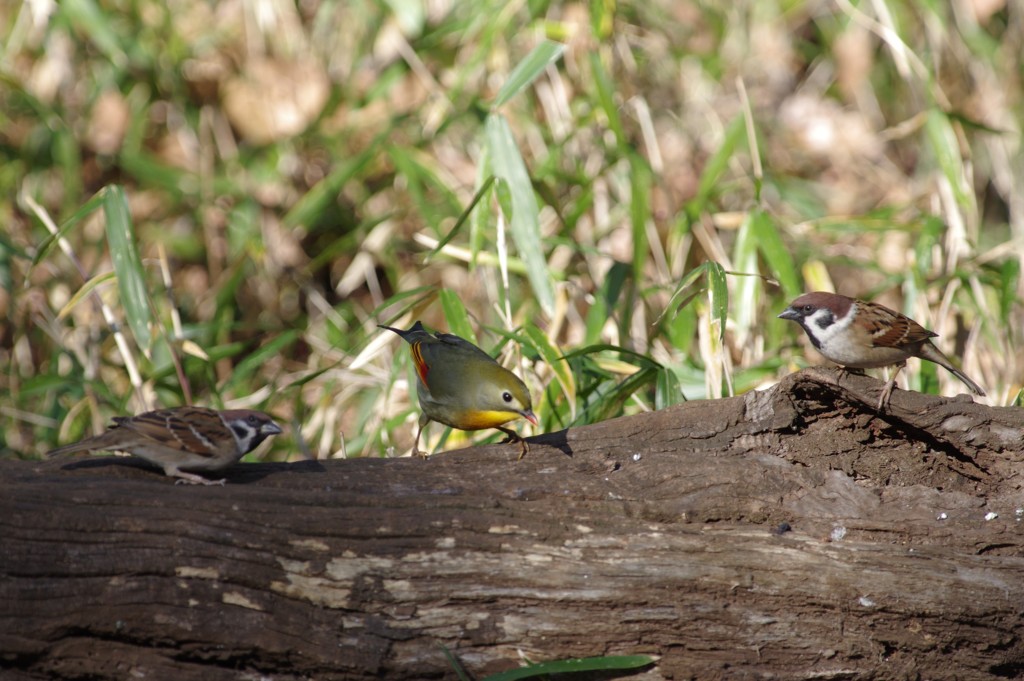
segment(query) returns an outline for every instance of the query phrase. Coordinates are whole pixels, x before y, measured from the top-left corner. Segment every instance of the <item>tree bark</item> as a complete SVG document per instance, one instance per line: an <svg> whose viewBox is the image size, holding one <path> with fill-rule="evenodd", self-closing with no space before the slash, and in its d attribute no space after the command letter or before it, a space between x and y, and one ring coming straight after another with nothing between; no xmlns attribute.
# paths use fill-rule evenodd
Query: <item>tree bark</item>
<svg viewBox="0 0 1024 681"><path fill-rule="evenodd" d="M476 447L418 459L364 459L235 466L224 488L180 486L134 459L103 457L42 462L0 461L0 665L7 678L289 679L456 678L442 645L477 679L530 661L617 654L651 654L657 661L632 679L997 679L1024 676L1024 498L1017 469L1024 449L1024 411L897 390L886 413L876 413L879 381L817 368L792 375L770 389L734 398L699 402L531 438L531 452L520 462L516 445Z"/></svg>

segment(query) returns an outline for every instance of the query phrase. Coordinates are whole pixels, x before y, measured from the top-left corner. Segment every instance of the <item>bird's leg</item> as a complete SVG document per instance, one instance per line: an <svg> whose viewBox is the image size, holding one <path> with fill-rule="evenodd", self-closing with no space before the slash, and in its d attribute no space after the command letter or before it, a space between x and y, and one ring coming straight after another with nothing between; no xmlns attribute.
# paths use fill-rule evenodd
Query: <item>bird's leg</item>
<svg viewBox="0 0 1024 681"><path fill-rule="evenodd" d="M496 428L504 433L508 436L502 443L510 443L517 442L520 444L521 450L520 454L517 460L521 460L529 451L529 446L526 440L516 432L510 429L499 426Z"/></svg>
<svg viewBox="0 0 1024 681"><path fill-rule="evenodd" d="M428 422L427 420L421 419L417 431L411 456L418 457L425 459L429 457L429 453L419 449L418 444L423 430Z"/></svg>
<svg viewBox="0 0 1024 681"><path fill-rule="evenodd" d="M176 469L177 468L165 468L165 474L171 477L177 478L174 483L178 485L184 484L191 485L224 486L227 479L211 480L201 476Z"/></svg>
<svg viewBox="0 0 1024 681"><path fill-rule="evenodd" d="M883 411L887 409L892 392L896 384L896 379L900 371L906 366L905 361L895 365L895 368L891 377L882 390L878 404L878 411Z"/></svg>

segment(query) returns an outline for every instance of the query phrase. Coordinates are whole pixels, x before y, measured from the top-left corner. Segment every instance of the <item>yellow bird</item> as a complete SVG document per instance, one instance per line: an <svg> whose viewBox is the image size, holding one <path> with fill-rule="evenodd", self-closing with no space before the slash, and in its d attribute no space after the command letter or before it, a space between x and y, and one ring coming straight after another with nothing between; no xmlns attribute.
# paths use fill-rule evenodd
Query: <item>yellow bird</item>
<svg viewBox="0 0 1024 681"><path fill-rule="evenodd" d="M410 344L417 375L417 394L422 411L413 450L414 455L426 456L418 447L419 438L426 424L435 421L460 430L498 429L508 435L508 442L519 442L521 446L520 460L530 450L525 440L514 431L501 426L521 416L536 426L538 421L532 410L532 403L529 391L521 379L498 363L479 347L454 334L443 333L429 334L418 320L408 331L382 325L380 327L394 332Z"/></svg>

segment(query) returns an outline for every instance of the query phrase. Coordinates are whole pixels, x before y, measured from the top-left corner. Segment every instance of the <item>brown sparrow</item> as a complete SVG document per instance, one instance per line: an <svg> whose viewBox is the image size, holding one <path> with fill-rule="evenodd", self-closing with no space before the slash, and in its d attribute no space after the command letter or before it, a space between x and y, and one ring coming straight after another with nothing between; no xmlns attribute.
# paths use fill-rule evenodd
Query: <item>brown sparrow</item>
<svg viewBox="0 0 1024 681"><path fill-rule="evenodd" d="M844 367L863 369L896 365L895 371L883 389L878 406L880 411L887 405L898 374L911 356L925 359L944 367L964 383L977 395L986 395L982 388L952 364L949 360L929 339L938 336L906 316L881 305L827 292L813 292L798 297L778 317L796 322L804 329L813 345L824 357Z"/></svg>
<svg viewBox="0 0 1024 681"><path fill-rule="evenodd" d="M48 457L93 450L122 451L132 454L163 468L166 475L177 478L176 483L212 485L224 485L225 479L214 481L185 471L216 471L226 468L254 449L268 437L283 431L266 413L249 410L234 410L220 411L199 407L187 406L148 412L131 417L115 417L107 432L49 451Z"/></svg>

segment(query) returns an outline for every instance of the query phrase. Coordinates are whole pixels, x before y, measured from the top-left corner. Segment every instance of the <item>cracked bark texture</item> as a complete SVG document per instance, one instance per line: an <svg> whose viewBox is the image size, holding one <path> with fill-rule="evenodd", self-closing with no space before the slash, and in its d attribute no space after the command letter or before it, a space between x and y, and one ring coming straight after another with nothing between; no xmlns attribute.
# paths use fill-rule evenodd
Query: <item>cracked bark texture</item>
<svg viewBox="0 0 1024 681"><path fill-rule="evenodd" d="M224 488L184 487L132 459L105 457L40 462L0 461L0 668L9 679L455 679L442 644L477 678L531 661L611 654L651 654L657 663L636 673L599 678L664 679L998 679L1024 676L1024 500L1018 471L1024 447L1024 411L896 390L887 414L875 413L880 382L817 368L796 374L770 389L729 399L701 402L531 438L531 452L519 463L515 446L496 445L443 453L428 459L368 459L235 466Z"/></svg>

